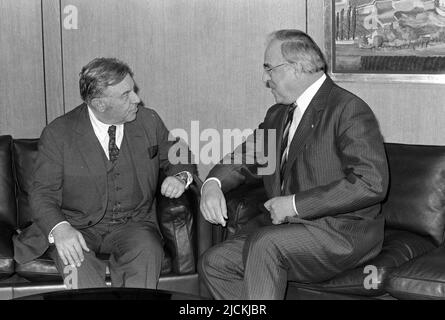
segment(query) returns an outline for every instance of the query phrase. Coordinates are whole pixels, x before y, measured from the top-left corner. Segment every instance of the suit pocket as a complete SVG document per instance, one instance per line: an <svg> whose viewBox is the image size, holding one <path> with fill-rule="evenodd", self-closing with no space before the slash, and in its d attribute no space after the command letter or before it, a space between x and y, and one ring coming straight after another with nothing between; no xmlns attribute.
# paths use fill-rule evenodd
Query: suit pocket
<svg viewBox="0 0 445 320"><path fill-rule="evenodd" d="M153 159L158 153L158 145L156 145L148 147L148 153L150 158Z"/></svg>

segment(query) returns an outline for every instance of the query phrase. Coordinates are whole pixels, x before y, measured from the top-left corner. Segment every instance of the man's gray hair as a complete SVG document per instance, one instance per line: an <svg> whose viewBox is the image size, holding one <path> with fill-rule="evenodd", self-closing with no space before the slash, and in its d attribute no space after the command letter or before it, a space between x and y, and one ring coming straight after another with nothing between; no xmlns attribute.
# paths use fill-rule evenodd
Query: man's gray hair
<svg viewBox="0 0 445 320"><path fill-rule="evenodd" d="M93 98L96 98L101 96L106 87L117 84L123 80L128 75L133 76L133 72L127 64L115 58L95 58L81 69L79 82L80 94L84 102L90 103Z"/></svg>
<svg viewBox="0 0 445 320"><path fill-rule="evenodd" d="M304 32L296 29L284 29L273 32L269 35L267 44L269 44L275 40L281 41L281 52L284 58L290 63L294 63L298 65L301 73L315 73L321 71L327 72L328 66L325 58L321 50L312 38Z"/></svg>

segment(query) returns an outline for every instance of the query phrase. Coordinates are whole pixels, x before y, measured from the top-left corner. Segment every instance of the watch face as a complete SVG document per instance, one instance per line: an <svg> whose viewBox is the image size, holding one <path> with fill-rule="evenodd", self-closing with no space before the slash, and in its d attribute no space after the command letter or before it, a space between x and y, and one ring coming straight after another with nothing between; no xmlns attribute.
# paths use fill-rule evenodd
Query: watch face
<svg viewBox="0 0 445 320"><path fill-rule="evenodd" d="M183 184L187 184L188 180L188 175L184 172L180 172L182 173L177 174L177 177L183 181L185 183Z"/></svg>

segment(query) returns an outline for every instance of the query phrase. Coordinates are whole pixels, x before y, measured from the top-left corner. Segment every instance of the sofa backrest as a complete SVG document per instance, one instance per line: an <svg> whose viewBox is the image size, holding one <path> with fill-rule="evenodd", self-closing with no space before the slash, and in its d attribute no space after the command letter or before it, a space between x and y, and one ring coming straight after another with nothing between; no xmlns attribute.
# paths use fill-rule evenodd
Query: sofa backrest
<svg viewBox="0 0 445 320"><path fill-rule="evenodd" d="M28 198L32 183L32 173L37 155L39 139L14 139L13 144L13 155L15 171L16 187L17 208L18 228L24 228L32 222L32 218L30 204Z"/></svg>
<svg viewBox="0 0 445 320"><path fill-rule="evenodd" d="M388 158L390 173L390 183L388 196L382 208L386 221L386 227L411 231L418 234L431 237L437 246L444 242L445 216L445 146L435 146L413 145L386 143L385 147Z"/></svg>
<svg viewBox="0 0 445 320"><path fill-rule="evenodd" d="M16 220L16 207L14 182L12 162L11 152L12 148L12 137L9 135L0 136L0 223L4 223L15 229L17 221Z"/></svg>

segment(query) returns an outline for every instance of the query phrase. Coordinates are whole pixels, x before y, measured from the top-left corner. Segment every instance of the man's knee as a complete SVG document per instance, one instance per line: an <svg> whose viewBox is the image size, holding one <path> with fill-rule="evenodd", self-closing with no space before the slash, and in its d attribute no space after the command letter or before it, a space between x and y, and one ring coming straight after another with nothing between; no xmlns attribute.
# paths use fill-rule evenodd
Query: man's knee
<svg viewBox="0 0 445 320"><path fill-rule="evenodd" d="M212 269L220 269L224 268L225 264L225 260L218 247L213 247L204 252L201 256L198 262L198 272L203 275L208 275L209 271Z"/></svg>
<svg viewBox="0 0 445 320"><path fill-rule="evenodd" d="M264 254L269 254L278 252L278 236L276 228L272 227L265 227L256 231L249 237L248 242L248 246L245 248L248 250L248 254L251 254L253 252L258 252Z"/></svg>
<svg viewBox="0 0 445 320"><path fill-rule="evenodd" d="M160 256L164 254L163 246L161 239L159 235L152 232L137 232L137 234L133 234L131 239L127 239L128 242L124 246L128 254L142 255L147 256Z"/></svg>
<svg viewBox="0 0 445 320"><path fill-rule="evenodd" d="M106 262L101 260L96 257L95 253L91 252L84 252L84 259L79 267L78 266L64 265L61 259L58 255L52 255L55 260L58 271L64 280L65 285L70 289L85 288L106 286L105 280Z"/></svg>

